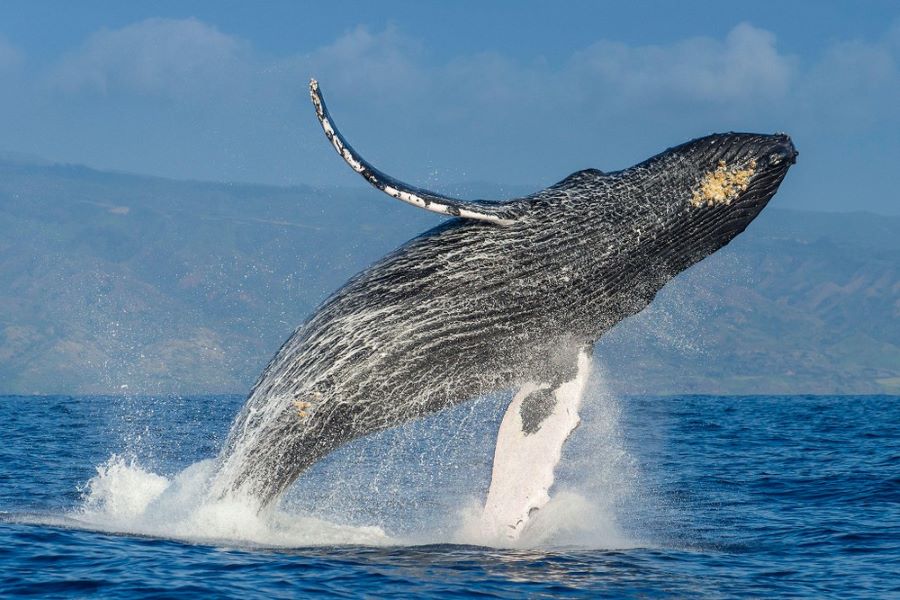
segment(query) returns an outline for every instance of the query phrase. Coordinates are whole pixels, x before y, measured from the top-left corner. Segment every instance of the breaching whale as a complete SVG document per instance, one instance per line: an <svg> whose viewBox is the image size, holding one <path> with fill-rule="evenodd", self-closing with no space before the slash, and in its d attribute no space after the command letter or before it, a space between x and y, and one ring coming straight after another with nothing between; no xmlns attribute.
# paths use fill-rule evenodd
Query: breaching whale
<svg viewBox="0 0 900 600"><path fill-rule="evenodd" d="M532 195L502 202L456 199L401 183L372 166L350 146L334 124L315 79L309 92L326 137L351 168L380 190L397 199L453 218L413 239L349 280L292 333L255 383L219 457L212 492L215 496L243 495L269 506L307 467L346 442L477 397L504 390L518 390L501 424L483 526L516 537L532 512L546 502L556 459L538 461L537 457L558 456L564 441L578 423L577 409L584 386L592 345L615 324L645 308L669 279L724 246L746 228L772 198L797 155L789 136L736 133L709 135L669 149L628 169L607 173L594 169L581 170Z"/></svg>

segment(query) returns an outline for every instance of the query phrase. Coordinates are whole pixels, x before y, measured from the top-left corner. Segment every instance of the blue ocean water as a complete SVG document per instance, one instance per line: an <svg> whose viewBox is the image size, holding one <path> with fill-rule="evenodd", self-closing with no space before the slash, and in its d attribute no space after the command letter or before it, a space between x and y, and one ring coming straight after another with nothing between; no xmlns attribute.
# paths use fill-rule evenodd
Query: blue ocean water
<svg viewBox="0 0 900 600"><path fill-rule="evenodd" d="M900 597L900 397L616 397L595 390L561 464L553 502L538 515L528 536L516 547L499 548L473 544L465 531L489 481L492 435L504 408L500 399L487 399L347 446L303 476L277 512L266 517L196 507L197 486L243 400L238 397L0 397L0 595L138 597L293 597L311 594L342 596L627 597Z"/></svg>

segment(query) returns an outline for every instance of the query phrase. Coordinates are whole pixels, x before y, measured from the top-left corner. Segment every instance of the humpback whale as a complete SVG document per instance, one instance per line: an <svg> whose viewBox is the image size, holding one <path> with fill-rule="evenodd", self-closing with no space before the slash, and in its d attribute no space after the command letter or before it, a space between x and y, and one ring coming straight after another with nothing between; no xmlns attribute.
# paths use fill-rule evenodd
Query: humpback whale
<svg viewBox="0 0 900 600"><path fill-rule="evenodd" d="M531 513L546 502L555 460L538 466L537 457L559 454L563 442L578 423L577 411L593 344L615 324L645 308L669 279L731 242L757 216L773 196L798 154L787 134L724 133L693 139L621 171L581 170L530 196L503 201L456 199L398 181L367 162L338 131L315 79L309 93L326 138L349 166L378 189L399 200L453 218L411 240L355 276L333 294L286 340L254 385L221 451L211 493L219 497L243 494L265 507L272 504L304 470L343 443L499 390L516 392L499 429L491 487L485 506L485 527L518 535Z"/></svg>

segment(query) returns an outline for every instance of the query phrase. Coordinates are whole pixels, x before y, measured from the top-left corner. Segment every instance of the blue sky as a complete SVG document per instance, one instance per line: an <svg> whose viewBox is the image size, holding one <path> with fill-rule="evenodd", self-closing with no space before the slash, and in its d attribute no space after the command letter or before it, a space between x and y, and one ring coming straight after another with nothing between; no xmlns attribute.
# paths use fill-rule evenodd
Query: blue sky
<svg viewBox="0 0 900 600"><path fill-rule="evenodd" d="M782 207L900 213L900 2L565 2L260 2L6 2L0 3L0 150L109 169L184 178L290 184L361 185L326 145L309 105L305 84L313 74L320 80L335 119L355 147L383 170L412 183L444 190L467 180L543 187L580 168L620 169L673 145L713 131L788 131L802 153L776 202Z"/></svg>

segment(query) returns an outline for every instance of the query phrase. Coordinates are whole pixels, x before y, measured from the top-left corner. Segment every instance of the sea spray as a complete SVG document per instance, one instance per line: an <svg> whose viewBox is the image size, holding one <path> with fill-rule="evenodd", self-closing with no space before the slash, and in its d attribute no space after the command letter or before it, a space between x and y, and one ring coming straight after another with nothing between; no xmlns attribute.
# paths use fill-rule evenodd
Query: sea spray
<svg viewBox="0 0 900 600"><path fill-rule="evenodd" d="M510 396L484 397L419 421L355 441L332 454L304 474L278 507L262 512L252 499L209 500L208 483L214 469L214 460L200 460L171 475L159 474L142 462L144 453L156 464L162 449L135 446L130 439L126 447L138 455L128 458L116 454L97 468L96 475L85 484L82 505L70 514L70 525L98 530L228 545L287 547L340 544L373 545L451 543L508 546L509 542L481 537L470 526L481 509L490 479L491 457L496 430ZM617 549L634 544L623 531L621 517L630 510L637 471L621 439L619 400L604 388L602 376L594 373L585 399L582 423L565 446L550 504L542 509L516 546L523 547L573 545ZM189 454L170 459L176 465L192 458ZM156 433L143 439L164 443ZM159 414L167 414L164 403L159 403ZM180 400L175 402L178 411L185 410Z"/></svg>
<svg viewBox="0 0 900 600"><path fill-rule="evenodd" d="M588 500L589 508L578 531L571 530L565 539L566 543L589 547L627 547L644 542L631 517L637 507L643 506L648 500L643 494L642 480L638 462L626 443L623 427L623 399L608 388L603 361L595 358L590 382L583 402L582 421L564 449L562 459L557 468L557 497L570 493Z"/></svg>
<svg viewBox="0 0 900 600"><path fill-rule="evenodd" d="M252 546L289 547L339 544L382 545L392 542L390 538L378 527L355 527L332 523L301 515L286 513L277 509L261 512L257 504L248 499L209 500L206 491L214 465L212 459L194 463L171 479L146 471L136 463L114 456L97 469L97 474L86 485L82 506L69 514L69 524L101 531L131 534L207 543L223 543Z"/></svg>
<svg viewBox="0 0 900 600"><path fill-rule="evenodd" d="M103 514L117 520L126 521L140 517L146 510L148 505L168 488L170 483L166 478L146 471L136 464L134 459L129 460L114 454L110 459L97 467L97 474L87 482L84 491L82 511L84 515Z"/></svg>

